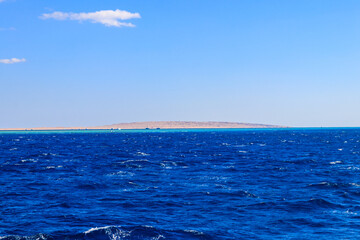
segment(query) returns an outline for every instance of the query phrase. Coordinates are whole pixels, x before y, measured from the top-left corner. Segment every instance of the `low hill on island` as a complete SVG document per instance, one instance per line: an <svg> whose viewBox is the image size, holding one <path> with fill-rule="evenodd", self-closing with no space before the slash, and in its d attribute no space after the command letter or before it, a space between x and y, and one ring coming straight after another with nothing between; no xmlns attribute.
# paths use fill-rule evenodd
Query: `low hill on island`
<svg viewBox="0 0 360 240"><path fill-rule="evenodd" d="M1 130L73 130L77 129L80 130L91 129L95 130L106 129L198 129L221 128L280 128L284 128L284 126L273 125L261 124L243 123L233 122L219 122L211 121L207 122L185 121L150 121L148 122L141 122L123 123L108 125L93 127L51 127L29 128L14 128L0 129Z"/></svg>
<svg viewBox="0 0 360 240"><path fill-rule="evenodd" d="M99 128L106 129L112 129L110 128L119 129L158 129L156 128L165 129L190 129L199 128L197 129L206 128L263 128L281 128L282 126L271 125L259 124L244 123L230 122L206 122L184 121L155 121L151 122L145 122L123 123L103 126Z"/></svg>

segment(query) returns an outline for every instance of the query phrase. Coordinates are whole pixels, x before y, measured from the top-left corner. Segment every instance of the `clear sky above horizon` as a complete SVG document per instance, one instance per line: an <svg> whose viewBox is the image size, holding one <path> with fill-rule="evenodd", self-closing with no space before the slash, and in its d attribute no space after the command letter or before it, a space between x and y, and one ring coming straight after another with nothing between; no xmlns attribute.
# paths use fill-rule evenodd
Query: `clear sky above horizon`
<svg viewBox="0 0 360 240"><path fill-rule="evenodd" d="M80 1L58 0L0 0L0 128L20 127L92 126L124 122L165 120L214 121L229 121L297 126L360 126L360 66L360 0L339 1L329 0L241 0L150 0L94 0Z"/></svg>

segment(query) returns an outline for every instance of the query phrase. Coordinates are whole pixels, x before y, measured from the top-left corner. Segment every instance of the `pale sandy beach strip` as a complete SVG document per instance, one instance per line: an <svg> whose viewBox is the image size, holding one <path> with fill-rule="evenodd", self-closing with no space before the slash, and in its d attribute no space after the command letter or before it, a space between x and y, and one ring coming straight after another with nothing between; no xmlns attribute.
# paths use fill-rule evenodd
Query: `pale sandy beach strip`
<svg viewBox="0 0 360 240"><path fill-rule="evenodd" d="M243 123L233 122L218 122L212 121L206 122L184 121L151 121L147 122L141 122L123 123L108 125L92 127L47 127L25 128L0 128L0 131L13 131L36 130L87 130L116 129L125 129L129 130L134 129L210 129L212 128L217 129L224 128L222 129L235 128L287 128L284 126L273 125L261 124Z"/></svg>

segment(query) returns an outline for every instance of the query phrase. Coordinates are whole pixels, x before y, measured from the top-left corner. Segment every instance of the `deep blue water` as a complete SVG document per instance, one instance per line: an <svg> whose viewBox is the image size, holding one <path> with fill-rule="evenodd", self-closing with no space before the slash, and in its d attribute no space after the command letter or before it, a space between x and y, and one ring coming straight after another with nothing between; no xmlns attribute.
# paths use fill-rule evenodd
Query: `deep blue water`
<svg viewBox="0 0 360 240"><path fill-rule="evenodd" d="M285 129L279 130L135 131L99 132L34 132L0 133L0 235L0 239L88 239L270 239L358 239L360 235L360 129Z"/></svg>

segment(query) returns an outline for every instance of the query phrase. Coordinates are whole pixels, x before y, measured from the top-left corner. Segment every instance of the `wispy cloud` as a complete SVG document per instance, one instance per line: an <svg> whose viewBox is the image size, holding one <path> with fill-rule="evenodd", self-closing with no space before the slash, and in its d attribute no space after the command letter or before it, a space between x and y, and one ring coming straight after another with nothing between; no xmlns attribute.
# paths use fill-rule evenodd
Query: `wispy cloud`
<svg viewBox="0 0 360 240"><path fill-rule="evenodd" d="M100 23L106 26L113 27L135 27L135 25L131 23L127 22L123 22L123 20L136 19L141 17L139 13L132 13L127 11L116 9L118 10L105 10L93 12L83 13L77 13L55 12L47 14L44 14L40 16L41 19L45 19L68 20L73 20L82 22L83 21L89 21L93 23Z"/></svg>
<svg viewBox="0 0 360 240"><path fill-rule="evenodd" d="M7 64L12 64L17 63L26 62L26 59L24 58L20 59L16 58L12 58L10 59L0 59L0 63Z"/></svg>
<svg viewBox="0 0 360 240"><path fill-rule="evenodd" d="M14 31L17 30L13 27L5 28L1 28L0 26L0 31ZM0 0L0 1L1 1L2 0Z"/></svg>

